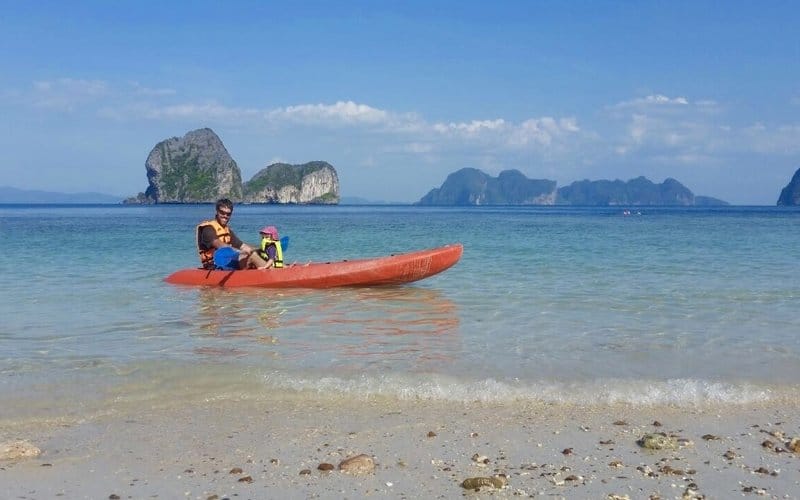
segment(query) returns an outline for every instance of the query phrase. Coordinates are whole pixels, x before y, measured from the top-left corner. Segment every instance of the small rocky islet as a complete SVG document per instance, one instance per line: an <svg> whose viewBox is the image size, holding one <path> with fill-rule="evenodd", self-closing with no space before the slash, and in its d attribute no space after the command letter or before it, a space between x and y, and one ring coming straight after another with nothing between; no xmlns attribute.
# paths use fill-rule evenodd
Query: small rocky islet
<svg viewBox="0 0 800 500"><path fill-rule="evenodd" d="M333 166L323 161L314 161L299 165L276 163L267 166L255 174L249 181L243 182L239 167L215 132L207 127L189 132L181 138L175 137L161 141L150 152L145 163L148 185L145 191L123 202L129 204L212 203L221 198L230 198L234 203L337 204L340 199L338 174Z"/></svg>

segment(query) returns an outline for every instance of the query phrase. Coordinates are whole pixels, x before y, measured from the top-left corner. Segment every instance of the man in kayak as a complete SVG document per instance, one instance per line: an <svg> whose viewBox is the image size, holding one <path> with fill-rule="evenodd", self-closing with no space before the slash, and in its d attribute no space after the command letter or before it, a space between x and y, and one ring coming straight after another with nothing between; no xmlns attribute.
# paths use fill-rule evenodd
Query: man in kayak
<svg viewBox="0 0 800 500"><path fill-rule="evenodd" d="M201 222L197 227L197 246L202 268L215 270L214 252L221 248L232 247L239 250L238 260L235 264L240 269L254 268L259 269L269 268L267 262L259 256L256 249L241 241L228 225L233 211L233 203L227 198L217 200L215 207L216 211L214 219Z"/></svg>

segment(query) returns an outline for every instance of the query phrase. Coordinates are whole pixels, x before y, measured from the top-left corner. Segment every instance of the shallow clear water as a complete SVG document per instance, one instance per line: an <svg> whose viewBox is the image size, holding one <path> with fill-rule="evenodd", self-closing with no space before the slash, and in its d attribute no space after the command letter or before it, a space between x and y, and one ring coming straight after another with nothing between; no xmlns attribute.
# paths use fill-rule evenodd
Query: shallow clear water
<svg viewBox="0 0 800 500"><path fill-rule="evenodd" d="M0 213L8 237L0 261L3 284L0 299L0 400L10 416L46 411L94 411L112 401L169 400L188 393L209 397L301 389L357 395L465 400L524 399L583 403L610 402L695 404L710 401L734 403L796 395L800 386L800 210L783 208L643 208L640 215L623 216L621 208L503 207L439 208L401 206L373 207L237 206L232 224L240 237L255 244L258 228L271 223L291 239L285 258L288 262L325 261L376 256L460 242L466 247L461 262L443 274L408 286L322 290L229 290L174 287L161 280L175 269L195 266L194 225L214 210L202 206L1 206Z"/></svg>

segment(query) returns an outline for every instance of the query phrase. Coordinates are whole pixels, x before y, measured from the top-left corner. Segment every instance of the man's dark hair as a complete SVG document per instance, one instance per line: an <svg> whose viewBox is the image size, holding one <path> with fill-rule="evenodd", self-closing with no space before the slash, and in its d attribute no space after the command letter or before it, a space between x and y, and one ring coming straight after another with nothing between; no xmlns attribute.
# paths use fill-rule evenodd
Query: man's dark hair
<svg viewBox="0 0 800 500"><path fill-rule="evenodd" d="M222 207L226 208L230 210L233 210L233 204L231 200L226 198L221 198L223 199L219 199L216 203L216 210L218 210Z"/></svg>

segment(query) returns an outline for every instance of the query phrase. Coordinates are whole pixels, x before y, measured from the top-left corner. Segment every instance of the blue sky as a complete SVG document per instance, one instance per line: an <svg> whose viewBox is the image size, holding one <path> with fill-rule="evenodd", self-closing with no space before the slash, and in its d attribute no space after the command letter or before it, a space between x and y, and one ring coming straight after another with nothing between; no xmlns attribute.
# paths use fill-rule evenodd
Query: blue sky
<svg viewBox="0 0 800 500"><path fill-rule="evenodd" d="M0 166L1 184L20 188L71 192L96 191L127 196L146 189L145 160L156 142L202 127L213 128L238 164L246 181L271 162L329 161L339 172L342 195L401 202L416 201L460 167L476 167L492 175L513 167L531 178L557 180L559 187L581 179L629 179L642 175L657 183L672 176L696 193L717 197L735 204L773 205L800 163L800 10L798 2L680 1L663 2L503 1L308 2L206 1L180 2L24 2L0 0Z"/></svg>

